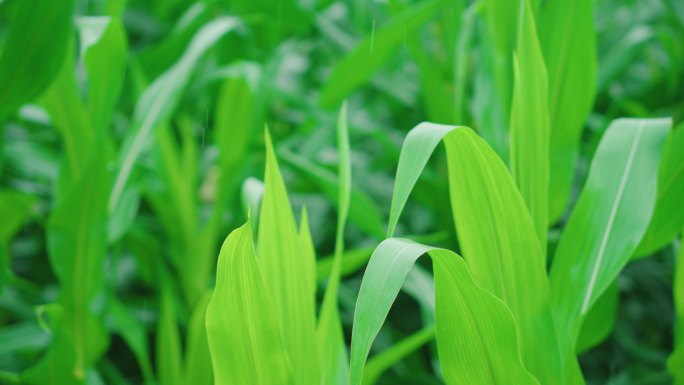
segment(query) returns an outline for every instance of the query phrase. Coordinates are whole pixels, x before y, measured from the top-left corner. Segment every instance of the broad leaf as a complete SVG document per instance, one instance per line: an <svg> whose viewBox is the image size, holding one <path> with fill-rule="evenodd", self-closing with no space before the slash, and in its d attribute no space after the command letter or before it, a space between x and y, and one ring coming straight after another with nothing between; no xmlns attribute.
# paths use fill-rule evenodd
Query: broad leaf
<svg viewBox="0 0 684 385"><path fill-rule="evenodd" d="M252 237L251 224L247 222L228 236L221 249L218 262L216 287L207 307L206 320L207 333L216 385L247 384L262 385L281 384L295 385L294 378L278 320L275 316L275 308L255 255Z"/></svg>
<svg viewBox="0 0 684 385"><path fill-rule="evenodd" d="M655 203L658 163L671 124L669 119L618 119L612 123L605 133L593 158L588 178L559 242L551 270L551 287L555 320L565 349L573 349L582 320L600 296L616 278L619 273L629 260L643 236L650 220Z"/></svg>
<svg viewBox="0 0 684 385"><path fill-rule="evenodd" d="M540 384L526 369L521 361L516 334L516 325L510 312L503 302L476 284L471 277L463 260L453 252L427 246L402 239L392 238L382 242L374 252L363 278L355 311L352 341L351 370L351 385L361 385L365 362L370 351L371 345L381 328L406 276L419 257L427 253L432 257L435 273L436 320L436 335L441 366L447 384Z"/></svg>

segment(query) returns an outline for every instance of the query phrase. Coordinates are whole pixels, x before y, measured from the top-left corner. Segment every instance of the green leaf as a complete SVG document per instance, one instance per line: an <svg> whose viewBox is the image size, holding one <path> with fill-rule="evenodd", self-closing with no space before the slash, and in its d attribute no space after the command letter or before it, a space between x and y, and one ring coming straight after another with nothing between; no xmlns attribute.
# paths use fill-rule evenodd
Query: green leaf
<svg viewBox="0 0 684 385"><path fill-rule="evenodd" d="M375 384L382 374L400 360L417 350L435 337L435 326L427 326L415 333L399 341L384 351L371 358L365 365L362 385L371 385Z"/></svg>
<svg viewBox="0 0 684 385"><path fill-rule="evenodd" d="M544 383L560 383L562 378L560 355L550 309L549 290L544 258L529 212L506 167L490 147L469 128L421 123L408 134L401 151L392 204L388 234L392 235L393 229L410 192L429 157L440 140L444 138L448 162L451 203L461 249L475 282L483 288L500 298L511 310L518 326L523 361L528 369Z"/></svg>
<svg viewBox="0 0 684 385"><path fill-rule="evenodd" d="M612 331L616 320L618 308L619 292L617 282L613 282L607 289L598 299L595 306L590 309L583 321L577 341L576 352L580 354L585 352L604 341Z"/></svg>
<svg viewBox="0 0 684 385"><path fill-rule="evenodd" d="M502 301L477 285L471 277L464 261L453 252L419 244L404 239L392 238L382 242L374 252L363 278L355 310L351 362L351 385L361 385L364 372L364 365L373 341L381 328L406 276L420 256L429 253L434 263L436 308L436 333L438 352L443 373L447 384L536 384L540 383L525 369L521 361L516 334L516 325L510 312Z"/></svg>
<svg viewBox="0 0 684 385"><path fill-rule="evenodd" d="M99 319L103 309L104 271L104 261L106 250L106 231L107 217L106 204L110 189L109 178L106 167L106 151L94 151L81 176L72 183L66 182L60 183L57 193L57 203L49 219L47 236L50 264L58 279L60 286L59 302L65 311L63 326L73 337L72 354L75 358L72 370L74 378L84 380L88 369L92 366L103 352L107 342L107 336ZM63 174L62 178L68 178L68 174Z"/></svg>
<svg viewBox="0 0 684 385"><path fill-rule="evenodd" d="M266 131L266 167L264 181L265 189L260 210L258 242L259 267L270 295L273 299L275 312L270 315L282 328L285 347L292 367L295 383L304 385L318 383L320 379L317 370L316 356L311 353L317 351L315 329L315 293L312 289L314 280L314 265L315 261L310 253L302 253L298 242L299 236L292 210L290 206L286 189L271 142L270 135Z"/></svg>
<svg viewBox="0 0 684 385"><path fill-rule="evenodd" d="M404 36L414 34L417 29L431 19L440 8L444 0L428 0L416 4L392 18L387 24L377 28L374 32L363 39L334 66L328 79L321 92L320 103L324 108L331 109L337 108L353 91L362 85L377 71L383 66L390 57L404 41Z"/></svg>
<svg viewBox="0 0 684 385"><path fill-rule="evenodd" d="M161 277L161 287L159 313L157 329L156 350L157 375L160 383L166 385L179 385L183 382L181 377L182 369L181 365L182 359L181 342L176 313L175 297L172 284L165 271Z"/></svg>
<svg viewBox="0 0 684 385"><path fill-rule="evenodd" d="M661 248L671 241L684 226L684 210L680 210L684 198L684 151L680 150L684 148L684 124L680 124L676 129L671 132L665 145L658 173L658 189L655 209L647 231L636 252L637 256L645 256Z"/></svg>
<svg viewBox="0 0 684 385"><path fill-rule="evenodd" d="M111 197L108 204L109 212L117 211L126 184L137 161L153 131L161 124L169 119L176 107L183 91L200 57L224 35L238 27L239 23L237 19L230 17L221 17L207 24L197 32L181 58L170 68L156 79L144 92L136 106L132 122L122 148L118 164L118 169Z"/></svg>
<svg viewBox="0 0 684 385"><path fill-rule="evenodd" d="M211 290L207 290L207 292L201 297L192 313L188 326L186 353L184 364L184 370L183 374L185 379L183 383L187 384L206 385L210 385L214 384L213 377L213 368L211 364L211 358L208 344L206 328L206 311L211 295Z"/></svg>
<svg viewBox="0 0 684 385"><path fill-rule="evenodd" d="M338 168L338 212L336 229L335 250L332 269L328 281L321 308L317 331L318 344L321 361L321 374L320 383L340 385L345 385L349 382L348 363L346 346L339 314L338 301L341 273L342 257L344 250L344 231L349 211L351 190L351 164L346 101L340 109L337 124L337 139L339 163Z"/></svg>
<svg viewBox="0 0 684 385"><path fill-rule="evenodd" d="M559 242L553 262L550 277L554 315L562 345L565 349L573 349L582 320L601 295L617 277L621 269L626 265L644 234L652 214L655 203L657 170L663 146L671 124L670 119L617 119L609 126L601 141L592 161L588 178Z"/></svg>
<svg viewBox="0 0 684 385"><path fill-rule="evenodd" d="M684 384L684 248L680 248L676 261L676 268L674 280L674 289L673 287L675 314L676 318L674 331L675 337L674 344L675 348L672 354L668 359L667 366L674 379L673 385L680 385Z"/></svg>
<svg viewBox="0 0 684 385"><path fill-rule="evenodd" d="M135 316L127 306L116 299L110 298L107 311L108 323L108 331L119 334L126 343L134 355L142 373L145 385L154 384L154 379L146 330L144 325Z"/></svg>
<svg viewBox="0 0 684 385"><path fill-rule="evenodd" d="M218 262L216 286L207 308L206 319L207 334L214 371L215 385L243 384L265 385L276 384L295 384L279 321L275 315L275 308L263 275L260 271L254 251L250 221L246 224L235 230L228 236L221 249Z"/></svg>
<svg viewBox="0 0 684 385"><path fill-rule="evenodd" d="M12 113L23 104L31 101L40 95L50 84L57 75L63 64L72 28L71 19L75 0L53 1L31 0L21 0L12 14L8 37L3 46L2 55L0 59L0 121Z"/></svg>
<svg viewBox="0 0 684 385"><path fill-rule="evenodd" d="M510 153L511 172L533 220L535 230L540 242L542 253L545 257L548 220L549 151L549 127L548 90L546 69L539 44L534 17L529 0L520 0L520 19L518 25L518 42L513 56L514 72L514 81L511 112L510 133L511 146Z"/></svg>
<svg viewBox="0 0 684 385"><path fill-rule="evenodd" d="M83 34L83 29L102 28L101 34L95 42L86 49L83 55L83 59L87 72L87 103L90 120L94 130L99 131L105 130L110 126L114 108L120 93L125 75L127 44L125 31L120 19L115 17L82 17L77 20Z"/></svg>
<svg viewBox="0 0 684 385"><path fill-rule="evenodd" d="M593 21L592 0L584 0L572 1L553 0L545 2L539 18L541 43L549 78L549 112L551 128L550 149L549 219L550 223L556 222L563 213L567 205L574 176L578 152L578 146L584 123L593 107L597 73L596 39Z"/></svg>

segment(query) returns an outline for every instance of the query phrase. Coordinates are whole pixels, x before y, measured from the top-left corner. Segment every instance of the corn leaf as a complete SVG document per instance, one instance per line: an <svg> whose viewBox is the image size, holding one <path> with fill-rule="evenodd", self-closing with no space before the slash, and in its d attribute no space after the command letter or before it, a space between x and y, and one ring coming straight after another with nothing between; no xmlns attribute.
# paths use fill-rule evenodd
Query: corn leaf
<svg viewBox="0 0 684 385"><path fill-rule="evenodd" d="M520 19L518 25L518 39L513 61L514 67L514 81L512 101L510 129L510 163L512 175L530 213L542 249L542 253L545 257L548 219L549 150L549 126L547 74L537 36L535 21L529 0L521 0L520 5Z"/></svg>
<svg viewBox="0 0 684 385"><path fill-rule="evenodd" d="M118 164L118 169L111 197L108 204L109 211L114 212L118 207L127 182L136 162L152 132L163 122L169 119L180 99L181 95L198 60L218 39L239 25L237 19L229 17L221 17L207 24L196 34L181 58L169 69L157 78L144 92L136 106L131 126L124 142Z"/></svg>
<svg viewBox="0 0 684 385"><path fill-rule="evenodd" d="M645 256L664 246L673 239L684 225L684 210L680 210L684 198L684 150L684 124L680 124L676 129L671 132L665 145L658 173L658 188L656 204L653 215L647 231L636 252L637 256Z"/></svg>
<svg viewBox="0 0 684 385"><path fill-rule="evenodd" d="M629 260L645 232L654 208L656 194L657 170L661 152L671 124L669 119L618 119L611 124L602 138L591 165L588 178L559 242L555 255L550 276L554 314L563 348L573 348L583 319L589 310L606 290Z"/></svg>
<svg viewBox="0 0 684 385"><path fill-rule="evenodd" d="M319 349L321 360L321 383L340 385L345 385L349 382L348 363L346 346L339 314L338 299L341 274L342 257L344 250L344 231L349 211L351 188L351 165L346 102L344 102L340 111L337 123L337 137L339 161L338 170L338 212L336 228L335 250L333 264L321 307L317 331Z"/></svg>
<svg viewBox="0 0 684 385"><path fill-rule="evenodd" d="M425 164L438 143L443 137L447 152L451 201L454 218L461 248L474 280L484 289L499 297L511 310L518 326L523 361L528 369L544 383L558 383L562 375L560 357L549 302L549 290L544 260L531 218L523 200L505 166L488 145L468 128L421 123L409 133L402 147L393 197L389 228L390 235L409 194Z"/></svg>
<svg viewBox="0 0 684 385"><path fill-rule="evenodd" d="M617 315L619 296L619 292L617 282L613 282L607 289L598 299L595 306L590 309L582 323L581 329L577 341L577 345L575 349L578 354L583 353L594 347L605 340L612 331L614 326Z"/></svg>
<svg viewBox="0 0 684 385"><path fill-rule="evenodd" d="M54 1L26 0L19 2L12 16L7 40L3 44L2 55L0 59L0 121L24 104L39 96L50 84L57 75L64 62L72 30L71 19L75 0Z"/></svg>
<svg viewBox="0 0 684 385"><path fill-rule="evenodd" d="M120 19L116 17L83 17L78 19L78 24L82 30L86 28L102 28L101 34L95 42L86 49L83 55L83 59L87 72L87 105L91 124L94 130L99 131L106 129L111 123L112 114L123 84L125 73L127 46L125 30Z"/></svg>
<svg viewBox="0 0 684 385"><path fill-rule="evenodd" d="M405 34L411 35L421 26L433 17L442 4L443 0L428 0L414 5L392 18L387 24L380 27L362 40L334 66L327 82L321 92L320 99L321 106L330 109L338 108L347 97L373 75L403 43Z"/></svg>
<svg viewBox="0 0 684 385"><path fill-rule="evenodd" d="M247 384L261 385L280 384L295 384L281 330L273 302L254 252L250 221L235 230L228 236L221 249L218 262L216 287L207 307L206 326L216 385Z"/></svg>
<svg viewBox="0 0 684 385"><path fill-rule="evenodd" d="M188 326L188 330L186 352L183 369L183 375L185 379L183 383L187 384L206 385L211 385L214 383L213 378L213 369L211 362L207 337L205 317L208 304L211 297L211 292L209 289L199 300L192 313Z"/></svg>
<svg viewBox="0 0 684 385"><path fill-rule="evenodd" d="M675 337L674 346L675 348L666 365L674 380L673 385L684 385L684 247L680 247L676 262L676 268L673 288L675 313L676 318L674 331Z"/></svg>
<svg viewBox="0 0 684 385"><path fill-rule="evenodd" d="M417 350L435 337L435 326L427 326L415 333L395 343L385 350L369 359L364 368L362 385L371 385L375 384L382 374L390 368L397 362Z"/></svg>
<svg viewBox="0 0 684 385"><path fill-rule="evenodd" d="M179 333L176 312L175 297L172 285L165 273L161 277L161 285L160 304L157 330L156 349L157 353L156 358L158 379L161 384L170 385L178 385L182 384L181 369L182 356L180 335ZM162 272L166 269L162 268Z"/></svg>
<svg viewBox="0 0 684 385"><path fill-rule="evenodd" d="M551 128L550 149L549 219L551 223L557 221L566 208L574 175L578 151L578 145L583 126L593 106L596 85L597 67L596 40L591 0L566 1L560 0L553 0L545 2L540 14L540 38L549 80L549 112Z"/></svg>
<svg viewBox="0 0 684 385"><path fill-rule="evenodd" d="M285 186L271 142L270 137L267 131L266 136L266 168L264 182L265 188L260 210L258 243L259 267L268 291L273 299L275 312L268 316L275 319L282 329L285 347L293 370L295 383L304 385L318 383L320 379L317 370L316 357L311 353L317 351L315 312L315 292L311 291L314 280L314 261L310 253L302 253L298 243L299 236Z"/></svg>
<svg viewBox="0 0 684 385"><path fill-rule="evenodd" d="M362 385L365 363L373 341L380 330L407 274L419 257L427 253L433 258L435 276L436 318L436 338L442 370L447 384L536 384L540 383L525 369L521 361L516 334L516 325L510 312L503 302L476 284L471 277L463 260L453 252L427 246L403 239L391 238L382 242L374 252L363 278L355 310L351 360L351 385Z"/></svg>

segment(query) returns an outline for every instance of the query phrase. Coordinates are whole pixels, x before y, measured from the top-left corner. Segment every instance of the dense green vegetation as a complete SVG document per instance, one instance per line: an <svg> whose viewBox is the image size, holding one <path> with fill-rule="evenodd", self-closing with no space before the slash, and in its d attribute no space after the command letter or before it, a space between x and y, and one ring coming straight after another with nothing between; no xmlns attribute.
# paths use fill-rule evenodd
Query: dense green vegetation
<svg viewBox="0 0 684 385"><path fill-rule="evenodd" d="M684 178L684 3L678 0L396 0L369 2L350 0L206 0L0 0L0 384L301 385L443 384L684 384Z"/></svg>

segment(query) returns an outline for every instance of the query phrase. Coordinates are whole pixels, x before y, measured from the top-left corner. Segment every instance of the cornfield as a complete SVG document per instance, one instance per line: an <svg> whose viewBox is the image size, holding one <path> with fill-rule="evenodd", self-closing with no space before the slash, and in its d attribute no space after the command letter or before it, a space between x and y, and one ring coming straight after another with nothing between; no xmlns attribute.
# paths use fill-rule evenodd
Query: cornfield
<svg viewBox="0 0 684 385"><path fill-rule="evenodd" d="M514 385L684 384L684 36L684 2L677 0L386 0L230 0L0 0L0 383L36 385L429 385Z"/></svg>

